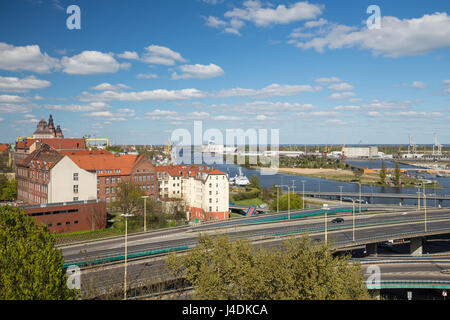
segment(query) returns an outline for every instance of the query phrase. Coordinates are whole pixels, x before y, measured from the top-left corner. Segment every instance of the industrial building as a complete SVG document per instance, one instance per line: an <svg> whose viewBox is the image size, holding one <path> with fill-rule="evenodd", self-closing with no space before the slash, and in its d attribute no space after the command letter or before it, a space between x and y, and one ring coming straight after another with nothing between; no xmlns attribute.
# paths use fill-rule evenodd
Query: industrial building
<svg viewBox="0 0 450 320"><path fill-rule="evenodd" d="M376 146L371 146L369 147L344 147L343 150L343 156L347 158L366 158L366 159L379 157L378 152L378 147Z"/></svg>

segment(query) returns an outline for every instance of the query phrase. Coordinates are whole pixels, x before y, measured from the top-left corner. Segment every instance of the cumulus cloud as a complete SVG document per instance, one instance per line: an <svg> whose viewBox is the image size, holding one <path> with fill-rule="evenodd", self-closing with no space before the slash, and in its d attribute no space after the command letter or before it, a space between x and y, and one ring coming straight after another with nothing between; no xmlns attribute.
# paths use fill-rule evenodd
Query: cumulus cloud
<svg viewBox="0 0 450 320"><path fill-rule="evenodd" d="M43 108L60 111L79 112L83 112L96 111L106 109L110 108L109 107L109 106L103 102L93 102L86 105L71 104L69 105L43 105Z"/></svg>
<svg viewBox="0 0 450 320"><path fill-rule="evenodd" d="M350 91L354 89L354 86L350 84L344 82L342 83L334 84L329 86L328 88L331 90L338 91Z"/></svg>
<svg viewBox="0 0 450 320"><path fill-rule="evenodd" d="M61 61L63 68L63 72L70 74L85 75L94 74L111 73L115 73L121 69L125 69L129 68L130 64L126 63L121 64L117 62L114 58L112 54L108 53L104 53L97 51L84 51L77 55L70 57L63 57Z"/></svg>
<svg viewBox="0 0 450 320"><path fill-rule="evenodd" d="M0 69L11 71L30 71L40 73L47 73L60 68L59 60L48 56L47 53L42 53L38 45L18 46L10 45L6 43L0 43Z"/></svg>
<svg viewBox="0 0 450 320"><path fill-rule="evenodd" d="M243 2L243 8L235 8L229 11L225 12L224 17L228 20L226 21L213 16L208 17L205 24L210 27L217 28L223 28L224 32L237 35L240 35L239 29L245 25L245 21L251 23L258 27L266 27L279 24L287 24L304 20L308 20L315 19L322 14L324 7L323 5L310 4L309 2L302 1L287 5L288 6L281 4L275 7L269 4L264 5L258 0L251 0Z"/></svg>
<svg viewBox="0 0 450 320"><path fill-rule="evenodd" d="M135 92L126 92L106 91L96 94L90 94L84 91L80 99L82 101L114 101L160 101L183 100L199 98L205 97L205 93L196 89L167 90L165 89L157 89L155 90L150 90Z"/></svg>
<svg viewBox="0 0 450 320"><path fill-rule="evenodd" d="M206 65L197 64L191 65L184 65L179 67L182 73L178 75L176 72L172 73L172 79L179 79L198 78L200 79L217 77L223 74L224 72L221 67L211 63L212 64Z"/></svg>
<svg viewBox="0 0 450 320"><path fill-rule="evenodd" d="M155 64L170 66L175 65L176 62L187 62L181 55L181 54L163 46L151 45L145 48L146 52L143 55L141 60L148 63Z"/></svg>
<svg viewBox="0 0 450 320"><path fill-rule="evenodd" d="M154 79L158 78L158 75L154 74L146 74L140 73L136 75L136 78L141 79Z"/></svg>
<svg viewBox="0 0 450 320"><path fill-rule="evenodd" d="M375 55L380 55L393 58L405 56L413 56L426 54L434 50L450 46L450 17L445 13L438 12L433 14L411 19L400 19L396 17L388 16L382 17L380 29L369 29L365 26L361 27L348 26L330 23L325 26L325 30L321 29L312 39L305 41L289 41L302 49L314 49L318 52L324 52L326 48L330 50L355 47L363 49L369 50Z"/></svg>
<svg viewBox="0 0 450 320"><path fill-rule="evenodd" d="M26 98L14 95L0 95L0 103L17 103L26 102L29 100Z"/></svg>
<svg viewBox="0 0 450 320"><path fill-rule="evenodd" d="M4 77L0 76L0 91L21 92L25 92L27 91L46 88L51 85L51 82L44 80L40 80L33 76L26 77L21 79L16 77Z"/></svg>
<svg viewBox="0 0 450 320"><path fill-rule="evenodd" d="M117 56L124 59L135 60L139 60L139 56L136 52L132 51L125 51L121 54L117 54Z"/></svg>
<svg viewBox="0 0 450 320"><path fill-rule="evenodd" d="M355 96L355 93L351 92L344 92L340 93L334 93L327 98L337 100L340 99L346 99Z"/></svg>
<svg viewBox="0 0 450 320"><path fill-rule="evenodd" d="M112 91L117 91L125 89L129 89L129 87L123 84L111 85L113 84L106 83L102 83L90 89L101 91L111 90Z"/></svg>

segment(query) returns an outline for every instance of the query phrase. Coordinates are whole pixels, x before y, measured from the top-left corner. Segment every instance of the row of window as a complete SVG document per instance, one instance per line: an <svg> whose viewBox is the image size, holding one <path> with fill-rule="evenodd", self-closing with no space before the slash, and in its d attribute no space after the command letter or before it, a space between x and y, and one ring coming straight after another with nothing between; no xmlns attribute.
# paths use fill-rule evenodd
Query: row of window
<svg viewBox="0 0 450 320"><path fill-rule="evenodd" d="M80 211L77 209L69 209L65 210L58 210L42 212L34 213L30 214L30 216L37 216L50 215L61 214L74 213Z"/></svg>
<svg viewBox="0 0 450 320"><path fill-rule="evenodd" d="M116 173L120 173L120 169L114 169L112 170L105 170L105 173L108 174L112 174L113 172ZM97 170L97 174L103 174L103 170Z"/></svg>
<svg viewBox="0 0 450 320"><path fill-rule="evenodd" d="M61 226L62 224L63 223L59 222L55 225L57 226ZM74 225L78 224L78 220L75 220L73 223ZM66 223L66 225L70 225L71 223L70 221L66 221L65 225ZM51 227L54 225L51 223L47 225L49 226L47 227Z"/></svg>

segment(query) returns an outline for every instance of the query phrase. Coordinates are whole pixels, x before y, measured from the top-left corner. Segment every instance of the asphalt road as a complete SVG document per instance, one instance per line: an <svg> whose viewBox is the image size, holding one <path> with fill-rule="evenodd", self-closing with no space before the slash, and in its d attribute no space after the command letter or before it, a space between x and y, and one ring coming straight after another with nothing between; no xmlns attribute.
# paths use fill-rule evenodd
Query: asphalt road
<svg viewBox="0 0 450 320"><path fill-rule="evenodd" d="M304 233L309 233L313 240L324 240L324 217L317 217L303 220L296 220L257 224L237 225L233 227L224 227L216 229L209 229L201 230L189 228L183 228L175 230L141 234L128 237L128 254L167 248L193 246L197 243L198 232L202 232L214 235L222 233L228 234L231 238L268 239ZM363 213L355 217L355 234L356 242L361 242L405 233L424 232L424 212L410 211L403 212L375 213ZM62 251L66 264L95 259L101 257L119 256L124 254L124 241L123 237L108 240L89 242L81 244L63 247ZM336 224L331 222L336 216L332 216L327 219L328 240L340 246L352 244L352 215L338 215L346 220L342 223ZM450 209L440 209L442 210L427 211L427 231L434 231L444 229L450 230Z"/></svg>

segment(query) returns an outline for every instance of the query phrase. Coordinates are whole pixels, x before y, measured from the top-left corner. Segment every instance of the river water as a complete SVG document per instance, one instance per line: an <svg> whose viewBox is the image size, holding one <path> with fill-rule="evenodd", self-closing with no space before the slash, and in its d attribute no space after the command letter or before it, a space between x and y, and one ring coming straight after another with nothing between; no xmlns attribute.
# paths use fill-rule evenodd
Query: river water
<svg viewBox="0 0 450 320"><path fill-rule="evenodd" d="M303 191L302 179L304 182L305 191L326 192L340 192L340 185L343 192L359 192L359 185L355 183L348 183L309 177L277 173L270 175L264 175L258 170L241 167L242 173L249 178L253 175L257 175L263 187L269 187L275 184L284 185L295 186L295 191ZM386 193L409 194L417 194L417 188L400 188L362 185L361 188L362 193ZM426 194L431 194L450 195L450 177L443 177L429 176L425 175L426 179L435 180L444 188L440 189L430 189L426 190ZM355 160L345 161L351 165L369 168L381 168L381 160L367 160L361 161ZM232 164L213 164L212 166L228 174L229 178L239 174L239 166ZM374 198L371 203L380 204L399 204L400 199L384 199ZM404 199L404 205L417 205L417 199ZM427 206L438 206L440 202L433 200L427 200ZM385 160L386 168L395 168L395 162ZM400 168L418 168L405 164L400 164ZM442 206L446 207L450 207L450 201L443 201ZM423 200L421 196L421 206Z"/></svg>

